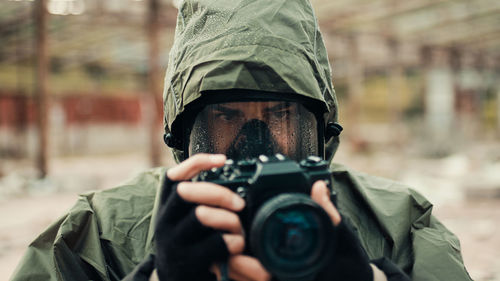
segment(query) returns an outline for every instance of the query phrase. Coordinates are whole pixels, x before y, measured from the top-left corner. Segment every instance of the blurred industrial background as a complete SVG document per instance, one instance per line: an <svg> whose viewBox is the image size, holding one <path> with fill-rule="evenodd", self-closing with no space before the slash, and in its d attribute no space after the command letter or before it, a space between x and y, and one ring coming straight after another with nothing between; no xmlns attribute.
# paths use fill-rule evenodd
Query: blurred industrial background
<svg viewBox="0 0 500 281"><path fill-rule="evenodd" d="M341 122L345 129L335 161L366 172L402 181L416 188L434 203L436 215L461 239L465 264L474 280L500 280L500 210L500 1L496 0L334 0L312 0L333 68L333 81L339 98ZM88 190L108 188L149 167L173 164L170 152L162 143L162 83L175 28L178 0L49 0L19 1L5 0L0 3L0 280L8 279L30 241L74 203L78 194Z"/></svg>

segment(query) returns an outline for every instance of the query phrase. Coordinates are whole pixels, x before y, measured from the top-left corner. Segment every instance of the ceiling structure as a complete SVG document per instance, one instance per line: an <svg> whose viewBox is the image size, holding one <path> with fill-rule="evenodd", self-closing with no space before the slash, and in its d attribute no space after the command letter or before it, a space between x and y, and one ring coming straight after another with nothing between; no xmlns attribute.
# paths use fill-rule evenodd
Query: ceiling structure
<svg viewBox="0 0 500 281"><path fill-rule="evenodd" d="M389 66L396 60L401 64L410 66L421 64L422 48L439 48L474 57L473 61L477 61L480 57L482 62L498 67L500 52L500 0L407 0L403 1L389 0L311 0L320 24L332 61L337 62L340 74L345 73L342 66L346 60L353 57L367 69L379 69ZM140 72L147 68L147 45L145 27L147 1L127 0L49 0L49 10L52 14L49 29L50 54L63 58L65 66L72 67L87 62L100 61L108 67L130 67ZM28 60L34 54L33 39L32 1L1 1L0 9L0 64L11 63ZM161 42L163 51L168 49L172 41L176 18L176 9L170 0L162 0L161 23L163 28ZM166 64L168 51L162 54L162 63Z"/></svg>
<svg viewBox="0 0 500 281"><path fill-rule="evenodd" d="M337 52L330 55L341 57L348 55L349 49L354 46L348 42L353 38L357 38L361 56L367 67L389 65L388 61L395 59L395 46L399 47L400 59L410 65L421 63L421 48L432 48L447 49L463 55L482 57L484 63L498 65L500 50L500 1L494 0L482 0L478 1L464 0L408 0L404 1L388 0L311 0L328 45L335 45L334 41L341 41L337 47Z"/></svg>

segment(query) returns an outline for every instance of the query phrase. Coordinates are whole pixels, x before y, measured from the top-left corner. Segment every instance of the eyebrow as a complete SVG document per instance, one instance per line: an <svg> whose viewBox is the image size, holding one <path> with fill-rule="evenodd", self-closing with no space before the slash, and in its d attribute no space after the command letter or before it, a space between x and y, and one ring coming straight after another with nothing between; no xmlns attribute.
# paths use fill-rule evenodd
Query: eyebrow
<svg viewBox="0 0 500 281"><path fill-rule="evenodd" d="M223 106L224 105L219 104L216 108L216 110L222 112L232 114L236 114L241 113L241 110L231 108Z"/></svg>
<svg viewBox="0 0 500 281"><path fill-rule="evenodd" d="M282 102L278 104L269 108L266 108L265 111L269 112L273 111L277 111L287 109L291 107L293 105L289 102Z"/></svg>

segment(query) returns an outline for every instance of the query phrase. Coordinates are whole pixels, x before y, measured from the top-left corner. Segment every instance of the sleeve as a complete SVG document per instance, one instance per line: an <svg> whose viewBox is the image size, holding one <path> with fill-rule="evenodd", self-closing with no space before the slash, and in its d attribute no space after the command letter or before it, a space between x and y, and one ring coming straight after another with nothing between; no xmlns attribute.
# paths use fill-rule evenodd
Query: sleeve
<svg viewBox="0 0 500 281"><path fill-rule="evenodd" d="M64 216L50 226L29 245L28 249L14 273L12 277L12 281L23 280L110 280L107 272L107 268L103 252L101 246L97 219L86 197L81 196L72 209Z"/></svg>
<svg viewBox="0 0 500 281"><path fill-rule="evenodd" d="M449 280L462 281L460 280L468 281L472 280L465 267L462 259L459 241L457 237L451 232L433 216L430 216L429 223L425 225L417 221L412 226L411 235L414 260L412 275L412 280L417 281L423 280L428 281L436 281Z"/></svg>

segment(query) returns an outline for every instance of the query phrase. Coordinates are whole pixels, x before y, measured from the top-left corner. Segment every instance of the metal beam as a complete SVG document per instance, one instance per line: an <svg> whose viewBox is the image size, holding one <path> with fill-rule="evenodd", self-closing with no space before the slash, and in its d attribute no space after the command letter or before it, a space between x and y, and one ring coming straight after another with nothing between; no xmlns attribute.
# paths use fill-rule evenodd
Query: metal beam
<svg viewBox="0 0 500 281"><path fill-rule="evenodd" d="M419 0L411 1L395 1L386 0L372 1L368 3L360 1L348 3L334 4L330 1L317 0L312 3L316 5L317 14L323 30L336 33L368 33L383 37L396 39L402 41L413 41L419 43L430 40L427 44L448 44L452 41L456 41L483 31L473 27L472 34L463 32L473 26L476 21L481 21L486 17L498 17L500 10L500 2L496 0L468 1L463 0L455 1L423 1ZM492 22L484 32L491 33L492 28L500 31L500 23ZM449 37L453 39L444 39Z"/></svg>
<svg viewBox="0 0 500 281"><path fill-rule="evenodd" d="M410 40L427 44L436 45L446 45L455 43L456 44L471 37L476 37L482 34L500 33L500 17L496 13L486 16L477 18L473 18L452 24L433 29L400 37L404 40Z"/></svg>
<svg viewBox="0 0 500 281"><path fill-rule="evenodd" d="M449 0L420 0L398 1L398 2L382 0L359 4L350 3L338 8L339 12L333 11L320 5L318 9L320 24L328 29L339 30L356 30L360 31L360 28L373 26L379 29L379 23L397 16L411 14L417 11L428 11L440 6Z"/></svg>
<svg viewBox="0 0 500 281"><path fill-rule="evenodd" d="M494 28L500 31L500 25L498 25L500 18L500 2L496 1L493 1L486 3L483 0L484 6L480 5L473 7L470 5L460 4L462 5L455 4L455 6L446 10L436 11L426 17L426 21L422 20L423 24L418 24L417 20L409 21L411 20L395 19L393 24L399 27L395 29L397 36L401 38L422 37L427 37L431 33L436 33L442 30L447 33L447 29L455 29L460 33L465 29L477 29L476 24L480 24L485 21L492 21L493 24L498 23L488 28L490 29Z"/></svg>

